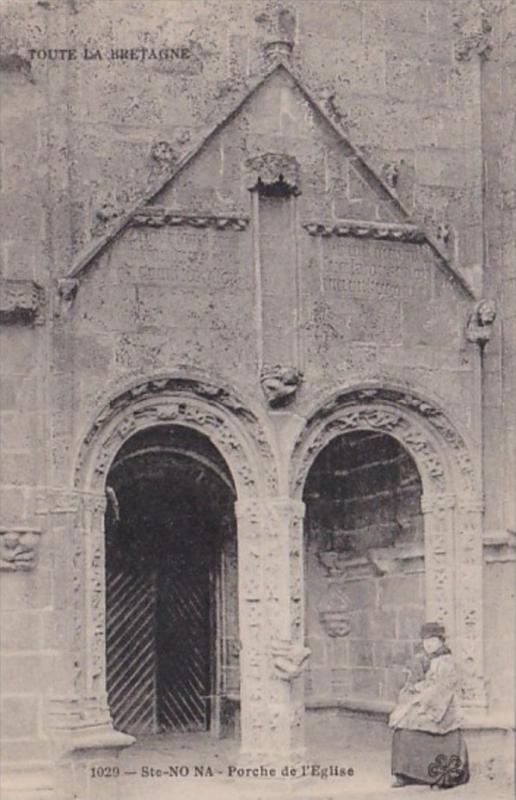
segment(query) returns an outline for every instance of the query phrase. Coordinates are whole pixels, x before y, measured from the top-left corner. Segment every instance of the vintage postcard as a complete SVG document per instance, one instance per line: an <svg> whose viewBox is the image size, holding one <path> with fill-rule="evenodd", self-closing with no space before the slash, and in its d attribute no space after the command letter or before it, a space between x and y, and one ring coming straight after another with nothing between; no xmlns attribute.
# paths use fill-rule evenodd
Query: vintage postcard
<svg viewBox="0 0 516 800"><path fill-rule="evenodd" d="M516 250L516 4L511 0L2 0L0 38L1 271L0 276L0 563L2 800L354 800L418 799L428 788L452 790L450 797L507 800L513 793L514 747L516 496L515 276Z"/></svg>

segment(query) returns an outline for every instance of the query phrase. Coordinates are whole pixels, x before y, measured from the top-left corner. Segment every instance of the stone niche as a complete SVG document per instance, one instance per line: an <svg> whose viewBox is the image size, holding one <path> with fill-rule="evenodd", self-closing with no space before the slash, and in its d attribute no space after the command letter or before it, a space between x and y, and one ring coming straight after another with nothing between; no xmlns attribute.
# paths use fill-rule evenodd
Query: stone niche
<svg viewBox="0 0 516 800"><path fill-rule="evenodd" d="M421 512L421 482L413 460L395 439L382 433L362 431L340 436L328 444L315 461L308 475L304 492L306 507L305 545L306 551L307 641L313 653L307 678L307 700L394 700L403 681L402 668L412 657L417 646L419 627L424 615L424 592L423 522Z"/></svg>

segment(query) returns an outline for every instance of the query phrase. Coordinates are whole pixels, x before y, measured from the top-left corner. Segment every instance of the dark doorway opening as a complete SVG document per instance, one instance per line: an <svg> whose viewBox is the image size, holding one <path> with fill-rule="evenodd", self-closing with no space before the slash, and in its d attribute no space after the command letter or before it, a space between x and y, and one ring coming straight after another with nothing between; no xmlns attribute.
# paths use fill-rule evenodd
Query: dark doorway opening
<svg viewBox="0 0 516 800"><path fill-rule="evenodd" d="M224 642L227 638L227 621L224 615L224 560L228 549L235 549L234 488L224 460L205 436L181 426L163 426L137 434L123 446L111 468L106 485L110 501L106 515L106 643L108 700L115 727L125 732L142 735L164 731L188 732L213 730L217 727L224 672Z"/></svg>

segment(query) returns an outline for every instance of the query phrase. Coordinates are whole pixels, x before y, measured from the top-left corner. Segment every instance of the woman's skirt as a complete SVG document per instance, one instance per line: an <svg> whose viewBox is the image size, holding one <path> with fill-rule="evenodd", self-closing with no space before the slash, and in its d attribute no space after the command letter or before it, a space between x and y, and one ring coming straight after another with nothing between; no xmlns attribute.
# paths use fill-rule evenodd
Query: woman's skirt
<svg viewBox="0 0 516 800"><path fill-rule="evenodd" d="M392 745L392 773L408 783L423 783L448 788L469 782L468 756L465 742L461 730L455 730L445 734L439 734L416 730L398 729L394 731Z"/></svg>

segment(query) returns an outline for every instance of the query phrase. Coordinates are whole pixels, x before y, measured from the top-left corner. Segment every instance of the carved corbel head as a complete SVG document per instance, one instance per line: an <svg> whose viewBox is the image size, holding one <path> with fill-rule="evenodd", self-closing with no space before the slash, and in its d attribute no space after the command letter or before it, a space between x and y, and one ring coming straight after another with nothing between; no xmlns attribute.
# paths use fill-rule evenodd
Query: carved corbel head
<svg viewBox="0 0 516 800"><path fill-rule="evenodd" d="M267 400L271 408L281 408L289 404L293 399L303 380L303 374L298 368L277 365L272 367L265 367L262 372L261 377L261 385Z"/></svg>
<svg viewBox="0 0 516 800"><path fill-rule="evenodd" d="M57 291L57 301L56 316L62 318L66 318L68 315L71 309L78 290L79 283L77 279L69 278L63 278L58 280Z"/></svg>
<svg viewBox="0 0 516 800"><path fill-rule="evenodd" d="M246 166L248 173L247 187L252 191L256 191L266 196L281 196L298 195L300 191L300 167L296 158L284 153L266 153L246 160Z"/></svg>
<svg viewBox="0 0 516 800"><path fill-rule="evenodd" d="M276 642L272 647L272 651L273 663L276 675L282 680L291 681L300 676L306 665L307 660L311 654L311 650L301 645L286 641Z"/></svg>
<svg viewBox="0 0 516 800"><path fill-rule="evenodd" d="M5 571L24 571L29 570L35 567L37 562L40 536L41 530L29 529L8 528L0 530L0 570Z"/></svg>
<svg viewBox="0 0 516 800"><path fill-rule="evenodd" d="M468 320L466 328L466 335L469 342L476 343L481 347L485 347L491 336L492 328L496 318L496 305L494 300L482 299L475 306Z"/></svg>

